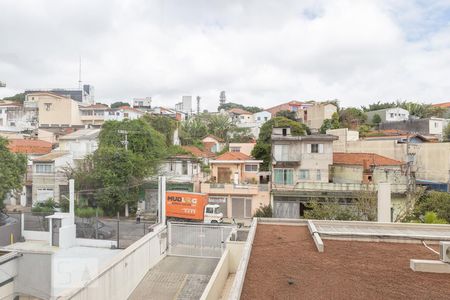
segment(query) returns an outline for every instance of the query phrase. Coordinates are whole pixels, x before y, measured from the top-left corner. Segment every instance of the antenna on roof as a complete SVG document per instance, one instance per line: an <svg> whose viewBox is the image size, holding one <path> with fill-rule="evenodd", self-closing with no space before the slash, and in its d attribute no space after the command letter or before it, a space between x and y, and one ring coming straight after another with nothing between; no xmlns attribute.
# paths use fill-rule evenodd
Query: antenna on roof
<svg viewBox="0 0 450 300"><path fill-rule="evenodd" d="M79 78L78 83L78 87L81 91L82 84L81 77L81 69L82 71L81 66L81 55L79 58Z"/></svg>

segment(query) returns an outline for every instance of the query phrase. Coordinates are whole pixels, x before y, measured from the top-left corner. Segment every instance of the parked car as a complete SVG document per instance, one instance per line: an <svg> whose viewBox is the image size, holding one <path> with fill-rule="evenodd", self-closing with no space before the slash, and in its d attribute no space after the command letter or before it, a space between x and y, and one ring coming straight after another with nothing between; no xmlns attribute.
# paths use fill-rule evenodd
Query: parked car
<svg viewBox="0 0 450 300"><path fill-rule="evenodd" d="M100 221L98 221L98 225L97 226L94 220L94 222L90 222L76 221L76 236L80 238L86 238L95 239L96 237L96 228L98 231L98 239L108 239L114 236L115 235L115 231L112 227L107 225Z"/></svg>
<svg viewBox="0 0 450 300"><path fill-rule="evenodd" d="M18 222L17 220L9 216L7 213L0 211L0 226L12 223L14 223Z"/></svg>

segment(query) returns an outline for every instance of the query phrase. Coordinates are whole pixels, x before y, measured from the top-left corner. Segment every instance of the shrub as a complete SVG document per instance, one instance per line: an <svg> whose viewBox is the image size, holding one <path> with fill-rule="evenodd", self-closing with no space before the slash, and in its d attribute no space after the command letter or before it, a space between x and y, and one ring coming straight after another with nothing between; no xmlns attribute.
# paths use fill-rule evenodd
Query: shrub
<svg viewBox="0 0 450 300"><path fill-rule="evenodd" d="M254 217L262 217L271 218L272 216L272 210L271 205L266 205L268 206L262 206L258 208L254 215Z"/></svg>

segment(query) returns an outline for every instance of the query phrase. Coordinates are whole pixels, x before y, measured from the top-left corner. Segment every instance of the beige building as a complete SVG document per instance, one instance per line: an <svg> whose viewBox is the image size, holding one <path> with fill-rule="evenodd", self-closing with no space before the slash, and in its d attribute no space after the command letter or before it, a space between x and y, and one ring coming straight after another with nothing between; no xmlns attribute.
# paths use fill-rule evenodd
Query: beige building
<svg viewBox="0 0 450 300"><path fill-rule="evenodd" d="M315 103L310 106L306 106L306 107L298 111L297 114L298 118L302 120L303 123L316 132L321 127L325 119L331 119L333 114L337 112L337 107L330 103Z"/></svg>
<svg viewBox="0 0 450 300"><path fill-rule="evenodd" d="M392 140L382 139L364 139L354 140L351 135L345 134L350 131L339 129L327 131L332 134L339 136L339 140L334 142L334 147L336 152L360 153L373 153L393 159L406 162L409 159L413 161L412 170L415 174L416 180L444 185L450 182L450 143L435 143L421 142L417 140L408 144L406 141L396 139ZM408 156L408 146L410 155Z"/></svg>
<svg viewBox="0 0 450 300"><path fill-rule="evenodd" d="M39 92L27 94L25 102L28 102L24 105L35 103L38 109L38 121L40 127L67 127L79 125L83 125L80 117L79 102L68 98L51 93L45 92Z"/></svg>
<svg viewBox="0 0 450 300"><path fill-rule="evenodd" d="M81 106L79 107L80 113L81 114L80 118L83 124L90 125L99 126L103 124L105 120L106 116L109 112L109 108L107 105L101 104L92 104L94 105L85 106Z"/></svg>
<svg viewBox="0 0 450 300"><path fill-rule="evenodd" d="M221 205L221 210L226 218L235 218L240 219L251 218L258 208L262 206L269 205L270 201L269 184L259 184L259 166L262 161L256 160L240 152L227 152L210 161L211 171L211 178L210 182L201 183L201 192L209 195L209 203Z"/></svg>
<svg viewBox="0 0 450 300"><path fill-rule="evenodd" d="M229 143L229 148L230 152L239 152L249 156L251 156L251 153L256 143Z"/></svg>

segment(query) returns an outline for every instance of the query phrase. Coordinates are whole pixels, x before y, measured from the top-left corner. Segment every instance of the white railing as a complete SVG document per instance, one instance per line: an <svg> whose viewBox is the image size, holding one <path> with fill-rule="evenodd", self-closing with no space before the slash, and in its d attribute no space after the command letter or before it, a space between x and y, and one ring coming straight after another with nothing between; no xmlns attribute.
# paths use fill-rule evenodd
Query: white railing
<svg viewBox="0 0 450 300"><path fill-rule="evenodd" d="M273 184L272 187L273 190L286 191L294 191L298 190L311 191L377 191L377 184L369 184L347 183L338 183L316 182L300 182L293 185ZM407 184L391 184L391 191L401 193L407 190Z"/></svg>

